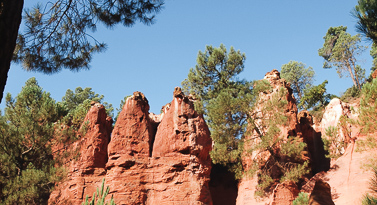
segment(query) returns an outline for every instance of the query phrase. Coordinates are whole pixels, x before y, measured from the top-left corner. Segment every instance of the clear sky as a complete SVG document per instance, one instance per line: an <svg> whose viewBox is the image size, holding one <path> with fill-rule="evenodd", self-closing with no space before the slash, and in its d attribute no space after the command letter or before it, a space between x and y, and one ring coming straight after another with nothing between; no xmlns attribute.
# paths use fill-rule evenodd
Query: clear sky
<svg viewBox="0 0 377 205"><path fill-rule="evenodd" d="M124 96L130 95L135 91L142 91L150 102L150 112L159 113L161 107L172 100L174 87L180 86L182 81L186 78L190 68L195 67L198 50L204 51L207 44L217 47L222 43L229 49L231 45L236 49L246 54L245 68L240 77L249 80L263 79L265 73L275 69L280 70L281 66L291 60L300 61L313 68L316 72L315 85L320 84L326 79L330 82L327 87L329 93L339 95L353 84L350 78L339 79L335 69L326 70L322 68L323 59L317 55L324 42L323 37L329 28L342 25L348 27L347 31L353 35L357 34L355 30L356 21L350 13L358 0L235 0L166 0L164 8L156 17L155 25L147 26L139 23L130 28L126 28L119 25L113 29L109 30L101 26L94 35L96 39L107 43L108 49L103 53L95 54L90 69L77 72L64 71L51 75L24 71L20 65L12 63L4 93L10 92L13 97L19 93L26 80L35 76L40 86L50 93L55 100L60 101L67 89L73 90L79 86L83 88L90 87L97 93L104 95L107 102L117 108ZM372 61L368 49L363 56L359 57L360 65L367 70L368 77ZM38 1L25 1L25 8L29 8ZM4 98L0 108L4 110L5 104ZM363 41L363 44L370 46L370 42Z"/></svg>

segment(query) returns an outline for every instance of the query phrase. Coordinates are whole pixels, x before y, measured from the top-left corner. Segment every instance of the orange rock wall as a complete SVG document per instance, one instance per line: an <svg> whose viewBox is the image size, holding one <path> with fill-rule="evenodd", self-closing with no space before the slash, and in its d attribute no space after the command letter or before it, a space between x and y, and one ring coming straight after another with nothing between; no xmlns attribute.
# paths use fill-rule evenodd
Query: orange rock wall
<svg viewBox="0 0 377 205"><path fill-rule="evenodd" d="M109 195L113 196L116 204L212 204L209 183L211 168L211 161L209 154L212 143L209 130L202 116L196 113L192 101L182 94L174 96L171 106L167 106L161 117L150 115L148 101L142 93L136 91L133 96L128 98L121 112L110 137L109 126L104 108L97 104L90 109L86 118L89 122L89 131L75 146L80 148L81 157L77 160L68 165L69 172L67 180L59 184L50 196L49 204L81 204L87 195L91 198L96 188L100 187L103 177L106 181L105 185L110 187Z"/></svg>

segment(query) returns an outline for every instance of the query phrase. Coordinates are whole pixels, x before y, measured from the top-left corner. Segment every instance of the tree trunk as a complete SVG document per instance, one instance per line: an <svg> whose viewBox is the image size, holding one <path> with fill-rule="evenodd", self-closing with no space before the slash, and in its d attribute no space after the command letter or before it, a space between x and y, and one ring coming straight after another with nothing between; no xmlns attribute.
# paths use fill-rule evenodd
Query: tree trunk
<svg viewBox="0 0 377 205"><path fill-rule="evenodd" d="M18 34L19 27L21 22L23 6L24 4L24 0L0 0L0 104L2 100L10 66L10 65L15 47Z"/></svg>

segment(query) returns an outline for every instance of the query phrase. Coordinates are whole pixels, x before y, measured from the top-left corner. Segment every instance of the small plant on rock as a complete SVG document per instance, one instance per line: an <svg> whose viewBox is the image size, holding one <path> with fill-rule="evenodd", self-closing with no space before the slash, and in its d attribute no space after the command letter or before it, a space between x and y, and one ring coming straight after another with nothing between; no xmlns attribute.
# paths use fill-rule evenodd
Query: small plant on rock
<svg viewBox="0 0 377 205"><path fill-rule="evenodd" d="M292 202L292 205L308 205L309 203L309 195L307 193L301 192L300 192L296 199Z"/></svg>
<svg viewBox="0 0 377 205"><path fill-rule="evenodd" d="M377 198L375 196L377 193L377 167L375 166L374 165L373 170L374 174L370 181L370 190L374 193L372 194L368 194L364 195L363 199L362 200L362 205L377 205Z"/></svg>
<svg viewBox="0 0 377 205"><path fill-rule="evenodd" d="M345 146L345 142L341 140L340 140L337 127L333 126L328 126L330 127L326 128L326 137L323 137L322 140L324 144L324 150L328 152L329 153L325 156L328 158L332 158L336 159L340 157L343 154Z"/></svg>
<svg viewBox="0 0 377 205"><path fill-rule="evenodd" d="M104 189L105 177L102 182L101 189L97 188L97 191L94 193L93 194L92 200L89 202L89 198L87 194L85 201L85 202L82 203L82 205L108 205L108 203L105 204L105 199L108 194L110 190L109 186L108 185L104 193ZM115 205L115 203L112 197L109 205ZM98 200L96 202L96 198L97 196Z"/></svg>

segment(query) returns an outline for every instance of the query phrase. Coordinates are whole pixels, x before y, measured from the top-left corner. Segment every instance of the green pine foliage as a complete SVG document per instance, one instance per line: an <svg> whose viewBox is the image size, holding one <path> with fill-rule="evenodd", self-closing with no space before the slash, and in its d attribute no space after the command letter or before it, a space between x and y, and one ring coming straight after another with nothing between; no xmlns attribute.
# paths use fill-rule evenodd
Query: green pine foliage
<svg viewBox="0 0 377 205"><path fill-rule="evenodd" d="M93 192L93 196L90 202L89 199L88 194L85 199L85 201L81 204L84 205L115 205L115 203L113 199L113 197L111 197L110 204L109 203L105 203L105 199L107 196L110 190L110 187L108 186L107 185L106 190L104 190L105 179L104 177L100 188L101 189L97 188L97 190L94 194ZM97 202L96 200L97 197Z"/></svg>
<svg viewBox="0 0 377 205"><path fill-rule="evenodd" d="M377 2L374 0L358 0L358 5L356 5L352 13L354 17L358 20L356 27L357 31L373 41L373 42L377 42Z"/></svg>
<svg viewBox="0 0 377 205"><path fill-rule="evenodd" d="M242 151L242 137L246 131L248 116L248 111L253 101L252 88L252 84L247 81L238 79L238 75L243 71L244 67L245 55L231 47L229 53L223 44L218 47L206 46L205 52L199 51L197 59L197 65L189 70L188 78L182 82L184 93L193 95L197 100L195 105L196 110L204 115L211 132L211 136L214 142L214 147L210 154L212 159L213 163L225 165L231 170L236 173L237 177L241 177L242 169L240 155Z"/></svg>
<svg viewBox="0 0 377 205"><path fill-rule="evenodd" d="M95 0L55 0L44 4L37 4L34 8L25 10L25 16L23 19L26 30L18 36L16 49L15 50L13 60L21 62L23 67L27 70L48 73L55 73L65 69L76 71L84 69L89 69L89 64L94 53L103 52L106 48L106 44L98 41L93 37L93 33L96 31L98 23L102 23L108 27L111 28L118 24L130 27L139 21L147 25L153 24L155 15L162 9L163 4L163 0L133 0L121 1L103 0L99 1Z"/></svg>
<svg viewBox="0 0 377 205"><path fill-rule="evenodd" d="M355 99L360 98L361 94L361 92L357 87L353 86L352 87L347 89L340 98L341 101L344 102L350 102Z"/></svg>
<svg viewBox="0 0 377 205"><path fill-rule="evenodd" d="M43 204L47 203L49 194L52 190L54 183L62 179L64 170L54 167L56 162L53 158L51 148L56 140L54 122L57 122L62 116L61 107L51 98L49 93L42 90L34 78L30 78L15 99L9 93L6 97L6 102L5 115L0 117L0 202L6 204Z"/></svg>
<svg viewBox="0 0 377 205"><path fill-rule="evenodd" d="M288 82L290 83L297 103L299 104L304 94L304 90L310 88L312 83L313 83L315 73L312 67L307 67L306 69L306 65L301 62L294 61L290 61L289 63L282 65L281 72L281 78L283 78Z"/></svg>
<svg viewBox="0 0 377 205"><path fill-rule="evenodd" d="M353 82L354 86L361 90L361 86L365 79L365 70L360 67L357 63L357 58L367 47L360 45L361 40L360 35L351 36L347 31L346 33L347 27L340 26L338 27L330 27L327 32L325 36L323 37L325 41L322 48L321 47L318 51L319 56L323 57L325 61L323 67L326 68L336 67L339 77L341 77L345 74L351 78Z"/></svg>
<svg viewBox="0 0 377 205"><path fill-rule="evenodd" d="M292 203L292 205L308 205L309 203L309 195L307 193L301 192L300 192L297 197Z"/></svg>
<svg viewBox="0 0 377 205"><path fill-rule="evenodd" d="M332 98L336 97L336 96L329 94L326 93L326 86L328 82L326 79L324 82L319 85L315 86L313 86L305 90L304 91L304 95L301 99L301 101L298 105L298 107L301 107L305 109L305 110L314 109L325 106L329 103Z"/></svg>
<svg viewBox="0 0 377 205"><path fill-rule="evenodd" d="M91 90L93 89L88 87L84 89L80 87L78 87L73 91L69 89L67 90L65 96L62 97L62 103L66 106L67 110L71 111L76 109L77 107L81 105L87 100L98 102L104 105L106 109L108 116L113 117L113 109L114 111L112 104L108 104L108 103L103 101L104 97L103 95L100 95Z"/></svg>
<svg viewBox="0 0 377 205"><path fill-rule="evenodd" d="M57 102L51 98L50 93L44 91L38 84L35 78L32 78L27 81L19 94L14 98L8 93L6 97L6 106L4 116L0 111L0 204L46 204L54 185L65 177L66 173L62 166L64 162L79 155L78 150L72 150L67 148L79 137L85 134L86 125L82 126L84 118L90 107L90 100L96 100L101 101L103 97L96 94L89 88L75 92L67 91L67 95L63 98L63 102Z"/></svg>
<svg viewBox="0 0 377 205"><path fill-rule="evenodd" d="M86 127L84 122L83 121L85 117L91 106L91 101L99 102L104 105L108 116L113 117L113 110L112 104L107 104L109 103L103 101L104 97L103 95L100 95L91 90L93 88L88 88L82 89L81 87L77 87L74 91L68 89L63 97L61 102L58 102L59 106L63 109L64 113L64 117L59 122L64 125L69 125L60 130L61 139L60 137L61 142L71 143L81 136L85 135L86 131ZM85 126L82 126L83 122Z"/></svg>

